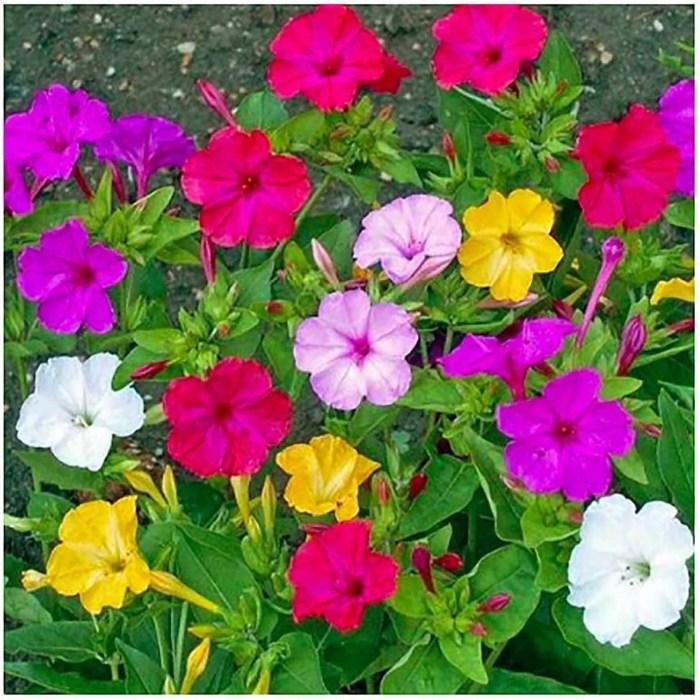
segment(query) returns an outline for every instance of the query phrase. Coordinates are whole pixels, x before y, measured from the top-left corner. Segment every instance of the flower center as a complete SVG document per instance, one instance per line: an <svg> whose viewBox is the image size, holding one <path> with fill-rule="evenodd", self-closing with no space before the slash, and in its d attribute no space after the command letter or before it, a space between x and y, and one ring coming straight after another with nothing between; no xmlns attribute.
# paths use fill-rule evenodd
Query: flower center
<svg viewBox="0 0 700 700"><path fill-rule="evenodd" d="M566 440L570 439L574 437L576 433L575 427L570 424L561 423L557 426L555 430L557 436L561 439Z"/></svg>
<svg viewBox="0 0 700 700"><path fill-rule="evenodd" d="M228 404L222 403L215 406L213 414L215 422L225 422L231 417L232 413L231 407Z"/></svg>
<svg viewBox="0 0 700 700"><path fill-rule="evenodd" d="M355 577L349 577L344 583L343 587L343 591L346 595L350 597L357 598L361 597L364 591L364 585L363 581L359 578Z"/></svg>
<svg viewBox="0 0 700 700"><path fill-rule="evenodd" d="M367 339L363 337L364 338L359 338L352 341L352 351L353 359L356 363L360 363L369 355L371 348Z"/></svg>
<svg viewBox="0 0 700 700"><path fill-rule="evenodd" d="M322 61L318 66L319 73L323 76L328 77L336 75L339 73L342 63L342 57L339 55L331 55Z"/></svg>
<svg viewBox="0 0 700 700"><path fill-rule="evenodd" d="M72 417L72 421L74 425L84 428L90 427L92 425L94 418L88 415L79 414Z"/></svg>
<svg viewBox="0 0 700 700"><path fill-rule="evenodd" d="M626 565L622 571L620 577L622 582L626 583L631 587L637 586L645 582L649 577L651 572L651 568L649 563L645 561L640 561L638 562L631 562Z"/></svg>
<svg viewBox="0 0 700 700"><path fill-rule="evenodd" d="M248 174L241 179L240 188L245 192L251 192L256 190L259 186L259 180L256 174Z"/></svg>
<svg viewBox="0 0 700 700"><path fill-rule="evenodd" d="M517 254L520 250L520 242L519 238L516 234L510 233L505 233L501 235L500 240L502 245L511 252Z"/></svg>
<svg viewBox="0 0 700 700"><path fill-rule="evenodd" d="M605 163L603 167L603 171L608 178L614 179L619 177L623 174L623 170L622 165L618 159L614 157L610 157Z"/></svg>
<svg viewBox="0 0 700 700"><path fill-rule="evenodd" d="M95 282L96 278L94 270L87 264L82 263L75 266L73 272L75 282L81 286L87 286Z"/></svg>
<svg viewBox="0 0 700 700"><path fill-rule="evenodd" d="M496 46L492 46L487 48L479 53L479 58L482 63L486 65L491 65L496 63L501 60L502 54L501 48Z"/></svg>

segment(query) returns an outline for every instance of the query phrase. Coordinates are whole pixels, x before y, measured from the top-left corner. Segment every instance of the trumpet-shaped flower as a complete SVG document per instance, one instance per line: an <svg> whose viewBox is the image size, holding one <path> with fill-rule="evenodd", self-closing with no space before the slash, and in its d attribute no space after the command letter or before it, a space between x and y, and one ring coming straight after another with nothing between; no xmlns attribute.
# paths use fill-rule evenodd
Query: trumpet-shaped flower
<svg viewBox="0 0 700 700"><path fill-rule="evenodd" d="M362 456L349 444L341 438L329 434L312 438L309 444L297 444L289 446L277 455L276 463L283 471L291 476L285 491L285 499L290 506L301 512L320 516L334 511L337 521L350 520L358 514L358 487L381 465Z"/></svg>
<svg viewBox="0 0 700 700"><path fill-rule="evenodd" d="M694 180L695 176L694 161L694 133L695 129L694 118L694 79L690 78L678 82L668 87L659 100L659 116L669 141L678 148L681 158L680 168L676 185L676 191L690 197L694 196Z"/></svg>
<svg viewBox="0 0 700 700"><path fill-rule="evenodd" d="M660 501L647 502L637 513L634 503L619 493L593 502L583 514L580 543L576 545L569 560L568 575L570 592L567 600L571 605L584 608L583 623L599 643L621 647L628 644L639 627L662 631L678 620L689 596L690 580L686 562L693 554L693 537L690 529L679 521L675 507Z"/></svg>
<svg viewBox="0 0 700 700"><path fill-rule="evenodd" d="M292 236L295 224L293 214L301 208L311 191L311 185L305 164L296 157L272 154L268 138L263 131L255 130L249 133L227 127L215 132L206 148L191 155L184 163L181 182L184 193L188 200L201 206L200 223L203 232L217 245L232 247L244 241L254 248L269 248Z"/></svg>
<svg viewBox="0 0 700 700"><path fill-rule="evenodd" d="M383 65L383 71L379 78L369 82L365 83L365 87L376 93L385 93L396 94L400 88L403 79L412 76L412 71L395 57L384 50L382 59Z"/></svg>
<svg viewBox="0 0 700 700"><path fill-rule="evenodd" d="M256 473L267 457L269 448L280 443L288 433L291 419L291 401L285 392L274 389L268 371L254 360L229 357L220 361L205 378L190 376L172 380L164 394L162 404L165 415L171 426L167 441L167 452L184 467L202 478L216 474L237 475Z"/></svg>
<svg viewBox="0 0 700 700"><path fill-rule="evenodd" d="M380 603L396 593L399 568L392 557L372 550L369 544L370 522L355 520L336 524L310 537L293 555L288 572L288 577L293 589L292 616L297 623L310 616L322 616L330 625L343 632L351 631L361 625L366 606Z"/></svg>
<svg viewBox="0 0 700 700"><path fill-rule="evenodd" d="M10 161L5 156L4 163L4 209L14 216L27 214L32 212L33 208L33 203L31 195L25 181L24 172L24 168L21 164Z"/></svg>
<svg viewBox="0 0 700 700"><path fill-rule="evenodd" d="M101 334L109 332L115 325L116 315L106 289L117 284L126 276L128 265L119 253L99 243L90 244L88 231L79 220L75 219L43 233L40 238L38 247L29 246L23 249L18 258L18 270L17 283L19 290L25 298L38 303L37 318L47 329L57 333L70 334L77 332L84 324L93 333Z"/></svg>
<svg viewBox="0 0 700 700"><path fill-rule="evenodd" d="M670 280L658 282L649 301L652 305L656 305L664 299L677 299L688 302L694 303L694 278L689 281L684 280L680 278L674 278Z"/></svg>
<svg viewBox="0 0 700 700"><path fill-rule="evenodd" d="M552 271L562 258L563 252L559 244L550 234L554 221L554 206L532 190L520 189L510 193L507 199L497 191L491 192L485 205L468 207L464 216L464 224L470 237L460 248L458 255L462 276L469 283L479 287L489 287L493 299L517 302L525 298L532 283L534 274Z"/></svg>
<svg viewBox="0 0 700 700"><path fill-rule="evenodd" d="M575 148L588 179L580 189L578 195L585 219L589 225L604 228L612 228L621 225L626 229L637 229L658 219L666 207L669 196L676 186L680 160L678 149L670 142L663 130L659 115L640 104L634 104L619 122L604 122L582 127Z"/></svg>
<svg viewBox="0 0 700 700"><path fill-rule="evenodd" d="M576 326L567 320L542 318L525 320L514 335L504 340L500 338L488 336L467 335L456 349L438 361L447 377L466 377L478 374L487 374L500 377L508 386L515 401L525 398L525 381L528 370L550 358L561 350L566 337L576 332Z"/></svg>
<svg viewBox="0 0 700 700"><path fill-rule="evenodd" d="M398 198L366 216L361 223L363 227L355 243L353 252L356 263L364 269L378 262L390 280L399 284L408 284L417 279L425 280L435 277L447 267L454 258L461 242L461 231L458 223L452 216L452 205L445 200L431 195L414 195L404 198Z"/></svg>
<svg viewBox="0 0 700 700"><path fill-rule="evenodd" d="M54 357L37 367L34 392L23 403L17 425L17 438L30 447L49 448L56 458L67 465L96 471L101 468L110 450L113 436L125 437L133 434L144 424L144 402L136 391L129 387L114 392L111 387L114 374L120 363L118 356L107 353L99 353L82 362L76 357Z"/></svg>
<svg viewBox="0 0 700 700"><path fill-rule="evenodd" d="M25 572L22 583L30 590L47 585L63 596L79 595L82 606L93 615L99 614L104 607L119 609L124 605L127 591L137 594L143 593L149 587L150 575L149 568L139 552L137 538L136 496L127 496L112 504L105 501L93 501L82 504L68 512L64 517L58 532L60 544L55 547L48 558L46 575L42 576L33 571Z"/></svg>
<svg viewBox="0 0 700 700"><path fill-rule="evenodd" d="M318 316L304 320L298 327L293 350L297 369L311 373L311 386L319 398L327 404L336 408L347 410L355 409L365 396L370 403L378 405L391 405L409 389L411 378L410 366L405 358L417 343L418 337L408 313L399 305L384 302L372 305L367 294L359 289L346 292L335 292L325 297L319 307Z"/></svg>
<svg viewBox="0 0 700 700"><path fill-rule="evenodd" d="M505 449L504 457L508 472L511 476L521 480L528 489L536 493L549 493L561 490L570 500L581 500L605 494L610 486L612 475L611 455L623 456L632 448L635 438L632 419L618 401L604 401L599 398L601 379L597 372L588 367L566 373L550 381L543 389L542 396L498 407L496 417L499 430L511 439Z"/></svg>
<svg viewBox="0 0 700 700"><path fill-rule="evenodd" d="M454 8L444 17L435 22L432 31L438 45L433 56L433 71L438 85L445 89L464 83L490 95L497 95L517 79L523 64L534 61L539 55L546 41L547 29L545 21L534 11L518 5L462 5Z"/></svg>

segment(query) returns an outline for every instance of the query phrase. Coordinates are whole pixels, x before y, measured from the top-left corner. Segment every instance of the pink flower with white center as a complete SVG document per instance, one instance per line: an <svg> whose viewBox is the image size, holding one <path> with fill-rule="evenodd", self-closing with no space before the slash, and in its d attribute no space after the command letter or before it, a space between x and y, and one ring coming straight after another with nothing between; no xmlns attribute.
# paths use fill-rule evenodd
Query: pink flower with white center
<svg viewBox="0 0 700 700"><path fill-rule="evenodd" d="M411 369L405 358L418 342L418 335L412 325L409 314L397 304L382 302L372 305L369 296L361 289L344 292L335 292L324 298L319 307L318 316L304 320L298 327L294 347L295 366L302 371L311 373L311 386L320 399L334 408L349 410L356 408L364 398L376 405L390 405L407 392L411 381Z"/></svg>

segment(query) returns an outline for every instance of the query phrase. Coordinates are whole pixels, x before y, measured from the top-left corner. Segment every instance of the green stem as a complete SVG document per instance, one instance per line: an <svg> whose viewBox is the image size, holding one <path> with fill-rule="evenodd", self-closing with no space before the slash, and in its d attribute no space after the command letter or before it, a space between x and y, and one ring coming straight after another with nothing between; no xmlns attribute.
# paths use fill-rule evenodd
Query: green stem
<svg viewBox="0 0 700 700"><path fill-rule="evenodd" d="M444 343L443 354L446 355L449 353L452 347L454 332L452 326L448 326L446 333L445 341Z"/></svg>
<svg viewBox="0 0 700 700"><path fill-rule="evenodd" d="M120 681L119 674L119 669L120 661L119 657L115 655L110 659L109 664L111 673L111 677L112 681Z"/></svg>
<svg viewBox="0 0 700 700"><path fill-rule="evenodd" d="M174 660L174 678L176 687L180 687L182 680L182 665L184 650L184 643L187 625L189 605L186 600L182 605L180 615L180 621L175 649Z"/></svg>
<svg viewBox="0 0 700 700"><path fill-rule="evenodd" d="M153 620L156 636L157 644L159 652L159 656L162 670L167 674L169 673L167 659L167 654L163 632L159 619L154 615Z"/></svg>
<svg viewBox="0 0 700 700"><path fill-rule="evenodd" d="M20 395L22 402L27 398L29 393L28 387L25 359L16 355L15 358L16 371L18 380Z"/></svg>
<svg viewBox="0 0 700 700"><path fill-rule="evenodd" d="M468 541L467 550L469 557L469 562L474 562L476 559L477 533L477 511L473 502L468 510L468 526L467 535Z"/></svg>
<svg viewBox="0 0 700 700"><path fill-rule="evenodd" d="M240 270L244 269L247 263L248 255L248 247L245 243L241 243L240 254L238 265L238 269Z"/></svg>
<svg viewBox="0 0 700 700"><path fill-rule="evenodd" d="M296 229L298 230L301 224L306 217L332 182L333 178L327 173L321 182L306 202L296 218Z"/></svg>
<svg viewBox="0 0 700 700"><path fill-rule="evenodd" d="M424 367L429 367L429 357L427 345L427 341L424 334L419 334L420 348L421 355L422 361Z"/></svg>

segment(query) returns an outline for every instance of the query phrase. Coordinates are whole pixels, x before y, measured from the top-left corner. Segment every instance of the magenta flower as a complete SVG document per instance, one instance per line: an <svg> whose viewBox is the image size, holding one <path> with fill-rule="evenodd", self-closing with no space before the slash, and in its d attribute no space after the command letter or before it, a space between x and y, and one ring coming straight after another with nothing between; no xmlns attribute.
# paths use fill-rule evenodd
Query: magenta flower
<svg viewBox="0 0 700 700"><path fill-rule="evenodd" d="M79 158L81 145L94 144L109 130L110 126L107 107L102 101L92 98L83 89L72 92L62 85L54 84L36 93L28 112L10 115L5 122L6 147L12 161L27 165L38 177L50 179L68 179Z"/></svg>
<svg viewBox="0 0 700 700"><path fill-rule="evenodd" d="M622 331L620 343L616 360L617 368L615 373L619 376L623 376L627 375L634 362L643 349L647 338L647 331L643 320L640 314L636 314L629 319L625 325Z"/></svg>
<svg viewBox="0 0 700 700"><path fill-rule="evenodd" d="M659 114L663 128L669 141L678 148L681 156L681 163L676 188L678 192L690 197L694 196L694 78L680 81L670 86L660 98L659 107Z"/></svg>
<svg viewBox="0 0 700 700"><path fill-rule="evenodd" d="M324 298L320 305L317 317L306 319L298 327L294 347L295 364L299 370L311 373L311 386L319 398L332 407L347 410L356 408L365 396L370 403L378 405L390 405L407 392L411 381L410 367L405 358L418 342L418 334L412 326L409 314L401 306L384 302L371 305L368 295L362 290L333 293Z"/></svg>
<svg viewBox="0 0 700 700"><path fill-rule="evenodd" d="M391 281L405 285L433 278L446 268L454 258L461 243L461 230L459 224L452 216L453 208L449 202L434 196L421 194L396 199L379 209L368 214L363 220L363 228L354 245L354 258L359 266L366 268L378 262Z"/></svg>
<svg viewBox="0 0 700 700"><path fill-rule="evenodd" d="M529 369L545 361L560 351L566 337L576 331L576 326L567 320L543 318L524 321L514 336L506 339L487 336L467 335L455 350L438 360L445 374L451 377L465 377L480 374L487 374L499 377L507 384L515 401L525 399L525 379Z"/></svg>
<svg viewBox="0 0 700 700"><path fill-rule="evenodd" d="M17 163L9 162L5 158L4 167L4 207L11 215L24 215L33 212L33 204L30 192L26 185L24 173L24 168Z"/></svg>
<svg viewBox="0 0 700 700"><path fill-rule="evenodd" d="M42 233L38 247L25 247L19 255L17 284L22 296L33 302L38 302L37 317L41 324L53 332L68 334L77 332L83 324L94 333L102 334L111 330L117 318L106 289L120 282L127 274L127 263L118 253L101 244L89 244L87 230L81 222L74 219L56 228Z"/></svg>
<svg viewBox="0 0 700 700"><path fill-rule="evenodd" d="M562 375L546 384L541 396L523 401L499 406L495 414L499 430L513 440L506 445L504 456L507 469L510 476L520 479L529 490L536 493L548 493L560 490L571 500L581 500L605 494L610 487L612 475L611 455L623 456L632 448L635 438L631 417L617 401L601 401L598 396L601 385L600 375L592 368L582 368Z"/></svg>
<svg viewBox="0 0 700 700"><path fill-rule="evenodd" d="M134 114L121 117L114 121L109 132L95 144L95 155L101 160L113 163L122 162L132 169L136 183L138 199L146 195L149 178L158 170L171 167L180 168L189 155L195 150L194 142L179 125L161 117L142 114Z"/></svg>

